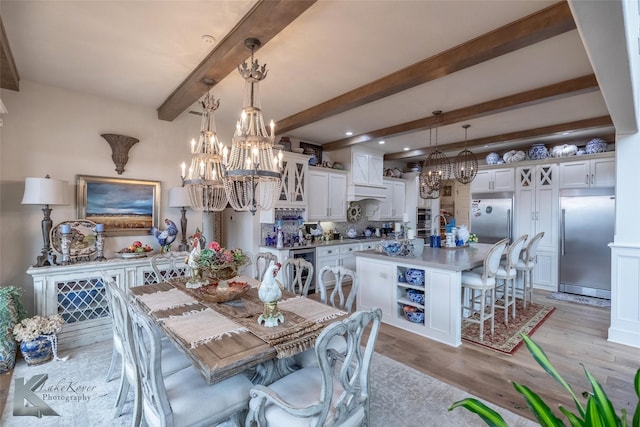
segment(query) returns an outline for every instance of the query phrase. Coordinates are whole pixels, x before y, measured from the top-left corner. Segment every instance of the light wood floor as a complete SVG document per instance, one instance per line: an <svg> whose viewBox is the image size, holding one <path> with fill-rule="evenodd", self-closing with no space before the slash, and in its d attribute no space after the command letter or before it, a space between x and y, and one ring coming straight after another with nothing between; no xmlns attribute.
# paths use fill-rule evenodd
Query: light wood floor
<svg viewBox="0 0 640 427"><path fill-rule="evenodd" d="M534 419L529 411L523 398L515 390L509 381L514 381L527 386L541 396L553 410L561 405L575 413L575 405L565 390L537 365L526 348L522 346L513 356L504 355L472 344L464 343L458 349L422 338L394 327L383 325L377 340L376 351L425 373L530 419ZM610 320L610 309L594 307L547 299L548 292L536 291L534 302L556 306L556 311L532 334L532 339L540 345L563 378L571 385L578 396L591 388L585 376L581 363L591 372L604 388L618 413L625 408L630 420L638 400L633 390L634 375L640 366L640 349L608 342L606 338ZM563 415L556 410L558 416Z"/></svg>
<svg viewBox="0 0 640 427"><path fill-rule="evenodd" d="M542 397L552 409L562 405L575 413L575 408L566 391L538 366L525 348L521 348L512 356L503 355L465 342L460 348L453 348L384 324L377 340L376 351L411 367L528 418L533 419L522 398L513 388L509 381L515 381L528 386ZM631 415L638 401L633 390L633 379L636 371L640 366L640 350L606 341L611 310L548 299L546 292L536 291L535 302L558 307L554 312L531 337L540 344L556 368L578 395L590 388L581 365L581 361L603 386L618 412L624 407ZM5 404L11 378L11 373L0 375L0 414Z"/></svg>

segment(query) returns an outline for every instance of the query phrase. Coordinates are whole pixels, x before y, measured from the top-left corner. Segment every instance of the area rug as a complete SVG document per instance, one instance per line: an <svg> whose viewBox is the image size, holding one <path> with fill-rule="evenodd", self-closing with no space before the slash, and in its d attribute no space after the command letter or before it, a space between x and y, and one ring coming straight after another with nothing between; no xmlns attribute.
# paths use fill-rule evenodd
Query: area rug
<svg viewBox="0 0 640 427"><path fill-rule="evenodd" d="M479 324L462 321L462 337L463 341L475 344L502 353L512 355L523 344L521 333L531 335L551 314L555 309L555 307L529 303L525 310L521 300L516 300L516 319L512 318L510 313L508 326L504 324L504 311L501 309L495 309L495 328L493 337L490 333L490 320L485 321L484 330L484 337L483 341L479 341Z"/></svg>
<svg viewBox="0 0 640 427"><path fill-rule="evenodd" d="M578 304L607 308L611 307L611 301L606 299L592 297L572 294L561 292L551 292L547 297L547 298L556 300L565 301Z"/></svg>
<svg viewBox="0 0 640 427"><path fill-rule="evenodd" d="M55 361L39 366L27 366L22 359L17 363L0 425L5 426L37 427L82 426L123 426L131 424L132 399L130 395L122 416L114 419L112 406L117 392L118 378L106 384L104 380L111 356L111 341L76 349L70 352L61 351L61 356L71 355L67 362ZM448 407L454 402L472 395L386 357L375 353L371 368L371 427L399 426L410 427L439 426L462 426L483 425L478 417L463 409L448 412ZM16 379L24 378L25 383L39 374L47 374L48 378L40 391L34 393L60 415L38 417L13 415ZM511 427L533 427L537 423L489 403L489 406L501 413Z"/></svg>

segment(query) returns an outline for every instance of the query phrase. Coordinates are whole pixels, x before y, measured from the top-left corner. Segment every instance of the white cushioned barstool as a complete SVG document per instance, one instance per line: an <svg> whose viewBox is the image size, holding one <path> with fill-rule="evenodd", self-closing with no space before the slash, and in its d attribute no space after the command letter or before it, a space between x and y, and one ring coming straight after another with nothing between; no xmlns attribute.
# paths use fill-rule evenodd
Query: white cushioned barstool
<svg viewBox="0 0 640 427"><path fill-rule="evenodd" d="M463 271L461 277L461 284L463 289L462 298L462 320L477 323L479 323L479 338L482 342L484 333L484 322L491 318L491 336L494 332L494 320L496 275L502 255L508 243L508 239L503 239L490 248L485 257L482 269L475 271ZM465 300L464 293L464 288L470 289L470 297ZM473 315L477 313L480 319L473 319ZM488 304L490 307L490 312L485 311ZM468 309L468 317L465 317L465 313ZM487 298L491 299L487 305Z"/></svg>
<svg viewBox="0 0 640 427"><path fill-rule="evenodd" d="M508 315L509 307L512 307L512 316L515 320L516 312L516 304L515 285L517 273L516 266L520 257L521 252L528 235L521 236L510 245L506 255L505 261L501 262L496 274L496 294L502 292L502 304L497 302L494 307L504 309L504 322L508 325Z"/></svg>
<svg viewBox="0 0 640 427"><path fill-rule="evenodd" d="M527 306L527 297L532 304L533 302L533 291L532 272L536 262L537 249L541 240L544 236L544 232L540 232L530 239L525 249L521 252L521 256L518 260L516 267L516 271L523 273L523 304L525 309Z"/></svg>

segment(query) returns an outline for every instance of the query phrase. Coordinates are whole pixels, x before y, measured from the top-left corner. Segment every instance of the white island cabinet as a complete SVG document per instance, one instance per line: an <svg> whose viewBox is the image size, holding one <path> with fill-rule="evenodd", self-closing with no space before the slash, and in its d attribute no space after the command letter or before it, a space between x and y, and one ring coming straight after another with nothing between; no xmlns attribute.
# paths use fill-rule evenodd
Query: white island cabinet
<svg viewBox="0 0 640 427"><path fill-rule="evenodd" d="M475 248L446 249L425 247L421 257L390 257L372 250L356 252L356 266L360 284L357 297L357 308L365 310L380 307L383 313L382 322L455 347L461 345L461 272L482 265L485 255L492 245L478 243ZM418 312L424 312L424 320L412 322L408 320L404 311L405 306L412 307ZM406 276L408 270L414 270L415 275L424 275L424 283L407 281ZM424 296L424 304L409 300L409 292L416 292Z"/></svg>

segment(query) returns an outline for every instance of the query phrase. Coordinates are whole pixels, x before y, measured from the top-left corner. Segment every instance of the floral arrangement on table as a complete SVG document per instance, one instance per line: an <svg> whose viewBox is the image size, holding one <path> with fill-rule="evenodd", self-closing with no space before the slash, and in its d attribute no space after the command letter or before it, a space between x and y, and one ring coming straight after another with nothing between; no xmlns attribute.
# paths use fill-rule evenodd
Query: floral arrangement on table
<svg viewBox="0 0 640 427"><path fill-rule="evenodd" d="M201 250L199 255L196 259L196 262L201 269L206 270L213 270L231 267L237 269L249 263L249 257L240 248L232 249L223 248L218 242L213 241L208 244L207 248Z"/></svg>
<svg viewBox="0 0 640 427"><path fill-rule="evenodd" d="M13 327L13 334L17 341L32 341L42 335L48 335L55 334L61 331L64 321L60 315L55 315L44 317L38 315L24 319Z"/></svg>

